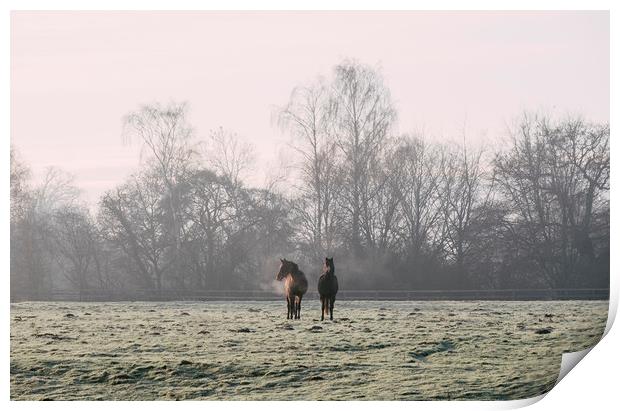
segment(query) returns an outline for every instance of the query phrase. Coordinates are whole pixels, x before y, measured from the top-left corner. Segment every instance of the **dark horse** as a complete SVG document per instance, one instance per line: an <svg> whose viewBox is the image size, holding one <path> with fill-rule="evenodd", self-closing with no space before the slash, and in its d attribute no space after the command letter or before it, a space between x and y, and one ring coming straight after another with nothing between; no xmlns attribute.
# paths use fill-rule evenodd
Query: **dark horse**
<svg viewBox="0 0 620 411"><path fill-rule="evenodd" d="M318 290L320 297L322 309L321 316L321 321L325 320L323 316L329 312L330 320L333 320L333 310L337 292L338 290L338 283L337 278L335 275L335 267L333 262L333 258L325 258L325 262L322 275L320 277L318 283Z"/></svg>
<svg viewBox="0 0 620 411"><path fill-rule="evenodd" d="M291 261L287 261L286 259L280 259L281 265L276 277L278 281L284 280L284 290L287 302L287 319L300 319L301 304L302 296L306 293L308 286L307 280L303 272L299 269L297 264Z"/></svg>

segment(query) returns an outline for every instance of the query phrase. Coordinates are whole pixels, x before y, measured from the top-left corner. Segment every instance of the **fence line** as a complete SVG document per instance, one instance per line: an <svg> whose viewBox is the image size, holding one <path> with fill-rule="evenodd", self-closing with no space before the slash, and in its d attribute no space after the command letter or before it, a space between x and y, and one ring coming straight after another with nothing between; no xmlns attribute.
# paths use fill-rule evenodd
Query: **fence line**
<svg viewBox="0 0 620 411"><path fill-rule="evenodd" d="M540 300L604 300L609 299L609 288L594 288L572 289L510 289L488 290L343 290L338 293L338 300L423 300L511 300L515 301ZM87 302L108 301L224 301L247 300L278 300L284 297L274 291L256 290L211 290L207 291L177 290L133 290L129 291L117 290L85 290L81 292L72 290L54 290L48 295L36 296L23 294L11 293L11 302L28 301L83 301ZM318 299L318 292L309 290L304 299Z"/></svg>

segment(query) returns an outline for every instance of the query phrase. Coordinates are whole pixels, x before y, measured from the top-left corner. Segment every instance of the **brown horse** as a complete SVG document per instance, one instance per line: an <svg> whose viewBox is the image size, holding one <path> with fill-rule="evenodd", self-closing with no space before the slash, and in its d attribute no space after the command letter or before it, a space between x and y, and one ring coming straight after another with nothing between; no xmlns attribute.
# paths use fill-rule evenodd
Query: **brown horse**
<svg viewBox="0 0 620 411"><path fill-rule="evenodd" d="M308 286L307 280L303 272L299 269L297 264L291 261L287 261L286 259L280 259L281 263L280 269L276 276L276 280L280 281L284 280L284 287L287 303L287 319L300 319L301 306L302 296L306 293Z"/></svg>
<svg viewBox="0 0 620 411"><path fill-rule="evenodd" d="M335 267L333 262L333 258L325 258L325 262L323 270L323 275L320 276L318 283L318 289L322 306L321 321L325 320L323 316L329 312L330 320L333 320L333 309L338 289L338 283L337 278L335 275Z"/></svg>

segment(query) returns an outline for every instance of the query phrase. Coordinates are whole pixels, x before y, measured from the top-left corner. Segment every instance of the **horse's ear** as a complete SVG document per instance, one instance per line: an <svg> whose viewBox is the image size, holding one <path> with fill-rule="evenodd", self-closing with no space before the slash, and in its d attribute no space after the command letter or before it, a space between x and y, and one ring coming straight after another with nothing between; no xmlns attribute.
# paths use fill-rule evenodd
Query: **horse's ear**
<svg viewBox="0 0 620 411"><path fill-rule="evenodd" d="M330 260L329 259L328 257L325 257L325 261L326 263Z"/></svg>
<svg viewBox="0 0 620 411"><path fill-rule="evenodd" d="M280 260L283 264L285 261L285 259L281 258L280 259Z"/></svg>

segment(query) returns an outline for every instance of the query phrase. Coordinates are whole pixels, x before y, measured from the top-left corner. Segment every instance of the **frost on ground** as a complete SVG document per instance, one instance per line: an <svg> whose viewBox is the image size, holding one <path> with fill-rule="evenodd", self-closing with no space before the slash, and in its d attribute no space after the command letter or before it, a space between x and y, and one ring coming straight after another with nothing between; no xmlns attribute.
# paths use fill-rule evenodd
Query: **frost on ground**
<svg viewBox="0 0 620 411"><path fill-rule="evenodd" d="M320 315L320 302L306 301L300 321L286 320L286 303L282 302L98 303L17 303L11 305L10 393L13 400L146 400L169 399L258 400L341 400L520 399L539 395L551 389L558 375L563 352L577 351L595 345L605 329L608 301L504 302L427 302L337 301L334 321L317 322Z"/></svg>

